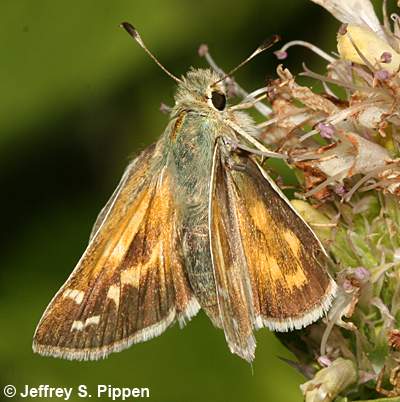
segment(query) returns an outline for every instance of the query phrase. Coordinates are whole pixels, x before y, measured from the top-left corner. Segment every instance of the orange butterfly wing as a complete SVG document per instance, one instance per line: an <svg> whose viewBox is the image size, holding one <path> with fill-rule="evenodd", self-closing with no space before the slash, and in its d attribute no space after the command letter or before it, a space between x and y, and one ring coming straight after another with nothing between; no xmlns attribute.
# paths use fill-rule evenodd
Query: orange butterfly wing
<svg viewBox="0 0 400 402"><path fill-rule="evenodd" d="M231 351L250 361L254 358L255 344L252 330L265 326L276 331L284 331L301 328L320 318L329 308L337 286L327 272L324 264L326 256L322 246L312 231L290 205L285 197L264 172L250 157L231 154L219 139L214 152L214 170L210 208L210 235L220 317L227 341Z"/></svg>
<svg viewBox="0 0 400 402"><path fill-rule="evenodd" d="M119 186L97 219L89 245L70 277L53 299L44 314L35 333L33 347L35 351L41 354L72 359L96 359L159 335L176 320L183 324L198 312L200 307L192 292L184 270L179 241L179 216L174 204L171 176L166 165L159 170L160 157L156 146L151 146L129 165Z"/></svg>

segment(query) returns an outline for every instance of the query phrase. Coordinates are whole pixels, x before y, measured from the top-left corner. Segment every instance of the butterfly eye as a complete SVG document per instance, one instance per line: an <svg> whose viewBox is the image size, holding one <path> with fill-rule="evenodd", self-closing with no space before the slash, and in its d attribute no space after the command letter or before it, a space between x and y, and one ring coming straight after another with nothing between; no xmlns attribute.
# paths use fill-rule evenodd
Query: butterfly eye
<svg viewBox="0 0 400 402"><path fill-rule="evenodd" d="M225 95L215 91L213 91L211 95L211 98L213 106L218 110L223 111L226 105L226 97Z"/></svg>

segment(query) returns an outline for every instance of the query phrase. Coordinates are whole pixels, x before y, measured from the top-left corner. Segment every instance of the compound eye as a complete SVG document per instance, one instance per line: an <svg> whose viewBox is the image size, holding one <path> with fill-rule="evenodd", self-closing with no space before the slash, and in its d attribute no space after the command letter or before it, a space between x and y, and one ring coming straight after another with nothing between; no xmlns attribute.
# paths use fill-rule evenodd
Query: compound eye
<svg viewBox="0 0 400 402"><path fill-rule="evenodd" d="M219 92L213 91L211 95L211 98L213 106L218 110L223 111L226 105L226 96L223 94Z"/></svg>

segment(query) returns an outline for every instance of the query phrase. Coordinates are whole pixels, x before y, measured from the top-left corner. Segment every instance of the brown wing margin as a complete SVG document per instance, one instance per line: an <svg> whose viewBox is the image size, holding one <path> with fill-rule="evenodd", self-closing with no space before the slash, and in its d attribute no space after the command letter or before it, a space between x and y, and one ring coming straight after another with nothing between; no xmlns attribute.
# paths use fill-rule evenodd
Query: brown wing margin
<svg viewBox="0 0 400 402"><path fill-rule="evenodd" d="M33 350L41 354L70 359L93 360L106 357L110 353L122 350L134 343L145 341L159 335L177 319L182 325L199 311L200 307L192 292L184 270L179 242L179 219L171 191L172 180L166 166L156 172L154 168L157 163L157 148L153 146L143 152L127 169L116 192L98 218L95 231L85 252L71 276L52 300L40 321L34 336Z"/></svg>

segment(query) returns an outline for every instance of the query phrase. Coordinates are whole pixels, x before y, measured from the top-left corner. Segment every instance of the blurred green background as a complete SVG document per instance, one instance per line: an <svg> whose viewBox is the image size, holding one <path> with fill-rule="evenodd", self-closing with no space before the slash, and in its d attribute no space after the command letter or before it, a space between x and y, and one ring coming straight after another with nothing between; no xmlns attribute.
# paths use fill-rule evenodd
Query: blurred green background
<svg viewBox="0 0 400 402"><path fill-rule="evenodd" d="M197 56L199 43L207 43L215 59L226 70L237 64L264 39L274 33L282 34L284 40L301 39L312 41L329 51L334 49L334 31L338 25L325 11L305 0L251 0L236 2L224 0L113 0L57 0L0 1L0 150L2 201L0 304L0 384L67 386L87 384L93 392L97 384L150 387L152 401L300 401L299 385L304 379L277 357L291 357L268 330L259 331L256 359L252 367L229 352L222 331L214 329L202 312L183 331L175 326L160 337L98 362L71 362L32 355L31 340L36 325L46 305L70 273L85 247L92 224L98 212L113 190L131 156L157 138L167 123L167 116L159 112L160 103L172 104L175 83L163 73L117 24L126 19L135 24L148 46L171 71L181 75L191 66L205 66L205 61ZM274 77L277 62L270 53L261 55L236 74L236 79L249 91L263 85L267 77ZM319 60L305 49L293 49L285 64L298 73L304 59L314 69L323 68Z"/></svg>

